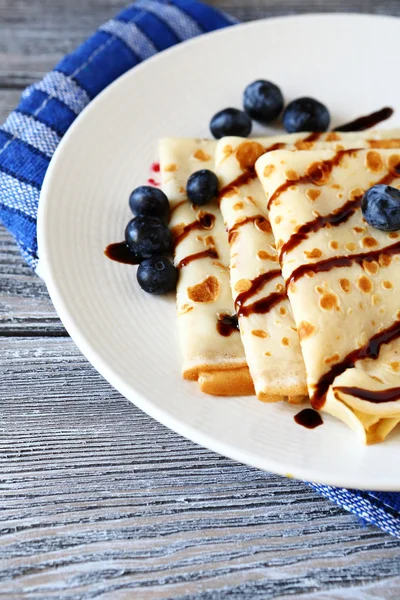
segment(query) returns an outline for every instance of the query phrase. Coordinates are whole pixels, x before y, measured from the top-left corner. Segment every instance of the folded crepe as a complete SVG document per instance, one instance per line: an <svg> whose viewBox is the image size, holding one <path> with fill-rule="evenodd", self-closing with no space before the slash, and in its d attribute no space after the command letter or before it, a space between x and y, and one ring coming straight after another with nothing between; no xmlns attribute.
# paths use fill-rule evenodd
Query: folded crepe
<svg viewBox="0 0 400 600"><path fill-rule="evenodd" d="M229 280L229 244L222 217L216 202L202 207L193 207L186 197L186 185L189 175L200 169L214 169L215 142L195 139L162 139L159 146L160 165L162 188L170 200L171 208L170 225L174 240L174 262L180 273L177 289L178 328L183 359L183 378L197 380L202 392L218 395L244 395L254 393L254 387L248 369L238 328Z"/></svg>
<svg viewBox="0 0 400 600"><path fill-rule="evenodd" d="M298 152L280 150L263 155L256 163L256 170L265 192L263 206L268 210L286 286L298 332L307 373L307 384L312 405L337 417L349 425L365 443L381 442L400 420L400 314L398 297L400 286L400 233L379 231L366 223L361 212L361 199L366 189L380 182L400 188L400 150L368 149L317 150Z"/></svg>
<svg viewBox="0 0 400 600"><path fill-rule="evenodd" d="M278 401L285 397L292 401L299 401L307 392L305 369L295 324L281 275L275 243L264 201L265 197L262 187L256 175L254 167L256 160L265 153L280 148L295 150L313 147L338 149L356 147L400 147L400 130L351 133L340 133L336 132L291 134L258 138L251 140L239 137L224 137L218 143L216 149L215 170L220 182L220 207L225 224L229 232L230 252L231 287L240 325L240 330L248 364L257 396L263 401Z"/></svg>

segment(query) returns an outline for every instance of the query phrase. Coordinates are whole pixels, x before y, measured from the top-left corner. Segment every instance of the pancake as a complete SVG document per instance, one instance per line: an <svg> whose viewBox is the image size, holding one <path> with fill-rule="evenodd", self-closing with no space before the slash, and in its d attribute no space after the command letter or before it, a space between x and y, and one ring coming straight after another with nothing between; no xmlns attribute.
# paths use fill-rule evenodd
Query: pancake
<svg viewBox="0 0 400 600"><path fill-rule="evenodd" d="M213 169L214 163L215 142L206 140L178 139L162 139L159 147L162 188L169 198L171 206L170 226L174 237L174 261L180 273L177 289L177 307L179 336L183 359L182 374L185 379L197 380L203 392L216 395L245 395L254 393L253 383L248 370L243 347L236 323L235 311L229 283L229 244L222 217L216 202L201 208L192 206L187 199L185 190L187 180L190 174L200 169Z"/></svg>
<svg viewBox="0 0 400 600"><path fill-rule="evenodd" d="M400 232L385 233L368 225L363 218L360 205L363 192L376 183L384 183L400 188L400 150L375 149L319 150L296 152L280 150L263 155L256 163L256 170L265 192L263 206L268 210L291 306L298 331L307 374L308 390L313 407L331 414L346 422L365 443L375 443L383 440L400 420L400 315L398 297L400 286Z"/></svg>

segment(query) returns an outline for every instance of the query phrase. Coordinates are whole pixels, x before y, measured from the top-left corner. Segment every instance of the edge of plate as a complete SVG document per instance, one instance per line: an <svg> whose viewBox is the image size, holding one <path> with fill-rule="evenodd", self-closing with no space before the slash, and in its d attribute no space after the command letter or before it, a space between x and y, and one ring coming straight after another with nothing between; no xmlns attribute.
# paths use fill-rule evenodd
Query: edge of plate
<svg viewBox="0 0 400 600"><path fill-rule="evenodd" d="M314 13L308 14L273 17L236 25L207 33L183 42L155 55L129 70L118 78L97 96L77 117L59 144L47 170L40 195L37 224L38 246L40 259L38 271L45 280L49 294L58 314L71 338L86 358L103 377L122 395L150 416L177 433L196 443L230 459L266 471L307 482L353 489L384 491L400 491L400 483L396 485L392 481L380 481L378 485L371 478L353 479L349 481L345 476L341 481L328 475L322 477L311 468L293 468L292 464L276 463L272 457L257 458L252 453L241 450L236 450L234 446L219 441L182 422L165 411L153 405L151 401L128 386L92 346L90 341L77 325L65 299L57 284L57 275L53 268L51 257L51 243L47 236L47 227L52 224L47 222L47 204L51 202L51 191L56 163L61 160L64 151L75 131L100 102L106 102L108 94L112 94L115 87L140 69L146 68L149 62L162 61L166 54L170 55L181 50L182 46L201 44L207 36L229 36L238 28L243 29L262 28L266 22L288 20L323 20L335 18L341 20L351 19L391 21L396 20L395 16L351 13Z"/></svg>

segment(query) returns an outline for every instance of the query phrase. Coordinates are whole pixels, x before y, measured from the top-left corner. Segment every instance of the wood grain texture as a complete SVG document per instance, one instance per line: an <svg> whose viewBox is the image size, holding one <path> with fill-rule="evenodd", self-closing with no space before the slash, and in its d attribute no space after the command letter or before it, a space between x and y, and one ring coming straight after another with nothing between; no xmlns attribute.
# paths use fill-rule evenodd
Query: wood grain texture
<svg viewBox="0 0 400 600"><path fill-rule="evenodd" d="M379 579L392 587L400 575L400 542L371 527L361 528L356 519L318 496L304 484L248 468L200 448L164 428L132 406L115 391L89 366L69 339L2 339L0 471L2 506L0 525L1 596L42 600L72 598L127 598L136 590L139 598L263 599L313 593L319 590L330 591L332 598L341 598L339 589L352 587L354 593Z"/></svg>
<svg viewBox="0 0 400 600"><path fill-rule="evenodd" d="M7 600L130 600L134 598L149 600L265 600L270 598L375 599L397 598L400 581L400 542L372 527L364 527L353 517L324 499L302 483L267 474L233 462L190 443L140 412L107 384L84 359L67 335L51 304L44 285L22 261L11 237L0 227L0 598ZM41 76L94 29L126 4L122 0L0 0L0 121L17 102L22 87ZM351 10L400 14L399 2L296 0L214 0L210 1L242 19L316 10Z"/></svg>

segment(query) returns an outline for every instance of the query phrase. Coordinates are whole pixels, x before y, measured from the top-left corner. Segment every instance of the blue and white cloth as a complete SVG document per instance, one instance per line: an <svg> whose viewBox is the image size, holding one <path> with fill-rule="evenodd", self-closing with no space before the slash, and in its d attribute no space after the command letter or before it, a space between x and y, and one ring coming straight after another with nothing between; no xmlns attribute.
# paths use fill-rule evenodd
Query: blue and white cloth
<svg viewBox="0 0 400 600"><path fill-rule="evenodd" d="M123 73L156 53L185 40L204 33L234 24L235 20L219 11L196 0L139 0L106 23L74 52L64 57L58 65L39 82L32 85L23 92L19 105L10 115L0 129L0 220L14 235L24 258L33 269L37 269L38 257L36 222L40 191L49 162L62 137L78 115L96 95ZM400 538L400 493L364 492L313 484L309 484L317 491L345 509L355 514L365 523L375 524L383 530Z"/></svg>

